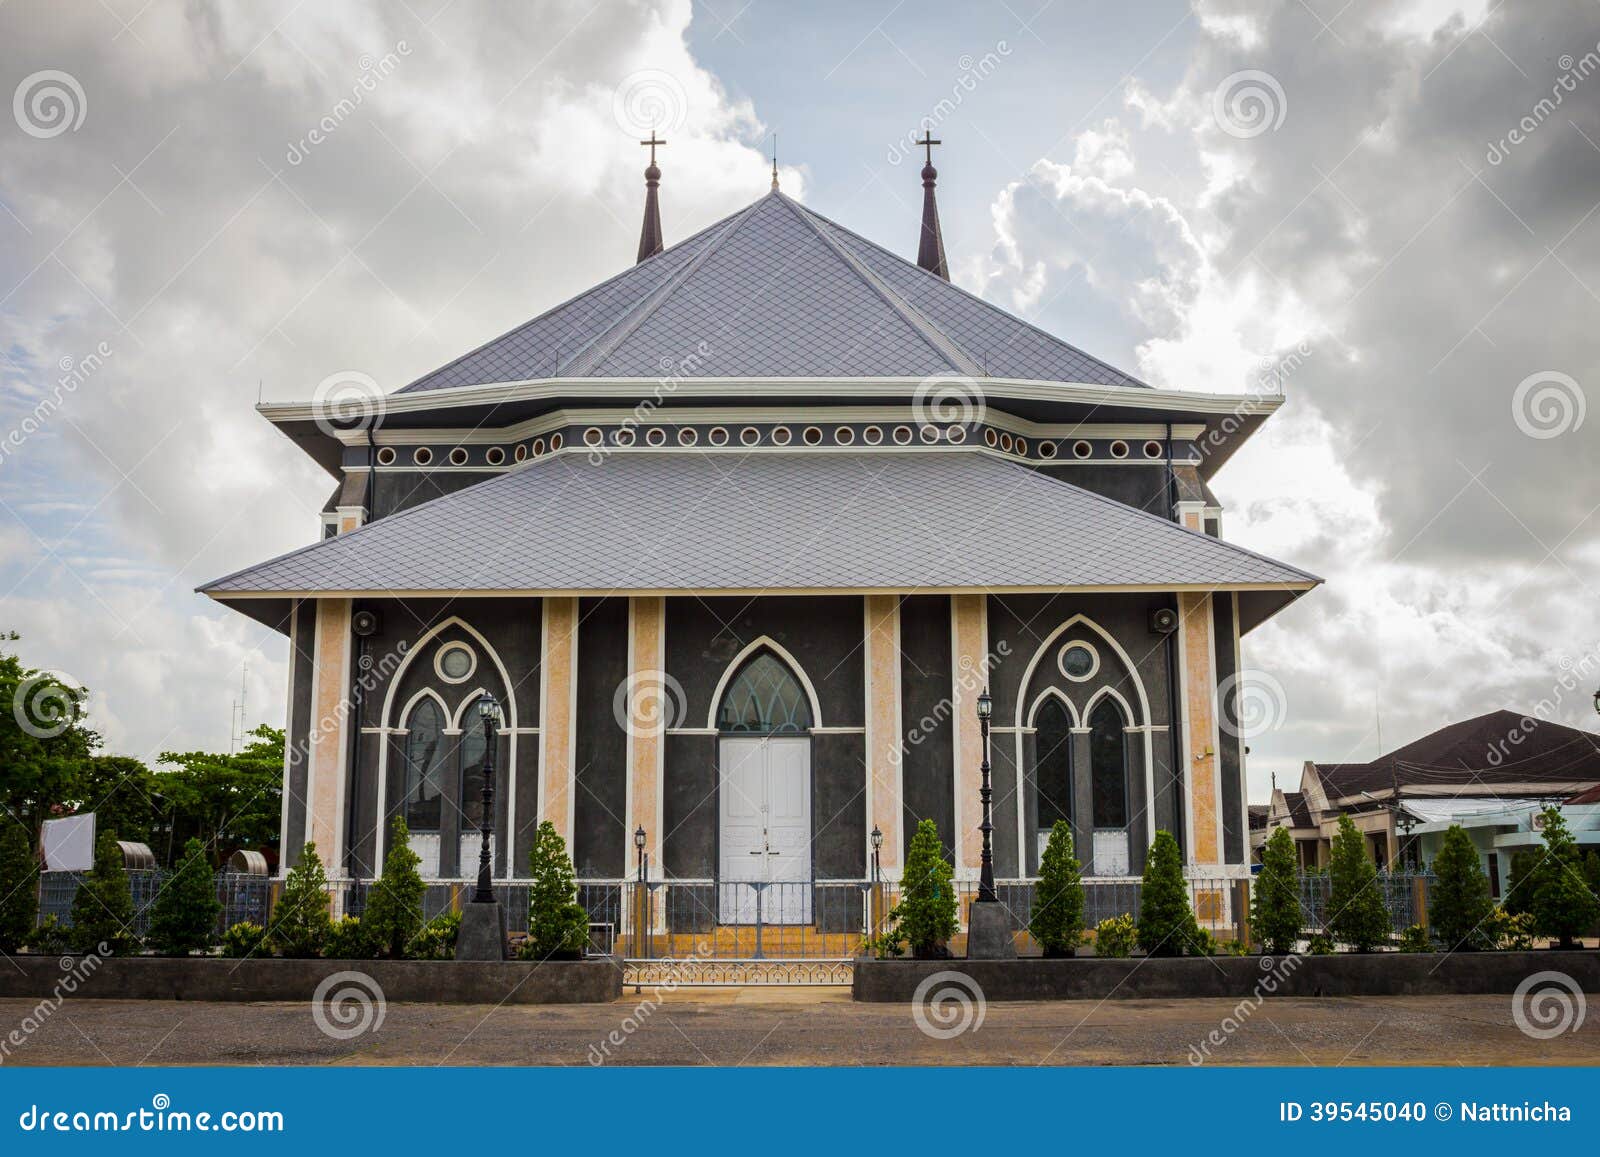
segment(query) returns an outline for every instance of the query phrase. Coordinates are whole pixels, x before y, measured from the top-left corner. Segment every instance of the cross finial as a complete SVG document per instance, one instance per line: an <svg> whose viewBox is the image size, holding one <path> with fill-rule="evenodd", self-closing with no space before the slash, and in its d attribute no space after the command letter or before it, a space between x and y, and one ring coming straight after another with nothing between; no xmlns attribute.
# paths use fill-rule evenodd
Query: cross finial
<svg viewBox="0 0 1600 1157"><path fill-rule="evenodd" d="M771 189L776 192L779 188L778 168L777 155L777 133L773 132Z"/></svg>
<svg viewBox="0 0 1600 1157"><path fill-rule="evenodd" d="M924 139L913 142L914 144L924 146L926 151L926 163L931 165L931 147L937 145L941 145L943 141L931 138L931 131L925 128Z"/></svg>
<svg viewBox="0 0 1600 1157"><path fill-rule="evenodd" d="M642 146L647 146L651 149L650 156L650 162L653 166L656 162L655 150L657 146L667 143L664 139L657 139L654 128L652 128L650 139L638 142Z"/></svg>

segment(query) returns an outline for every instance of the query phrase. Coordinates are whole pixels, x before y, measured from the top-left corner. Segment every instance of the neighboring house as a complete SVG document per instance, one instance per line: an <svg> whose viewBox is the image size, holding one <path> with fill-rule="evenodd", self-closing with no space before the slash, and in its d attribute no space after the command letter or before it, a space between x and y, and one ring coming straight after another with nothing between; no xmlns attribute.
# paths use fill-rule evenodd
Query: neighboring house
<svg viewBox="0 0 1600 1157"><path fill-rule="evenodd" d="M1277 826L1291 829L1303 865L1326 866L1340 815L1348 815L1368 841L1369 851L1381 868L1399 861L1410 867L1431 862L1445 829L1459 821L1477 841L1497 892L1512 850L1539 842L1536 817L1545 804L1562 804L1582 842L1592 842L1589 804L1600 787L1600 736L1563 725L1501 710L1446 726L1368 763L1304 763L1299 792L1274 791L1263 839Z"/></svg>

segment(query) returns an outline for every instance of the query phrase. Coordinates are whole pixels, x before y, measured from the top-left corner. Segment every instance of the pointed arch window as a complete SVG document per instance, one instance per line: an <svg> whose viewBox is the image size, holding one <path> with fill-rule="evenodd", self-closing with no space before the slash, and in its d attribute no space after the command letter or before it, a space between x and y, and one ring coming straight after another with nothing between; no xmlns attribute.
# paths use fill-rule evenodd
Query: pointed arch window
<svg viewBox="0 0 1600 1157"><path fill-rule="evenodd" d="M728 687L718 713L718 726L721 731L746 734L798 733L808 730L813 722L809 701L804 688L792 670L771 652L763 651L747 662L739 671Z"/></svg>
<svg viewBox="0 0 1600 1157"><path fill-rule="evenodd" d="M1035 721L1036 757L1036 780L1038 796L1037 825L1040 832L1047 833L1057 821L1070 821L1072 817L1072 799L1071 718L1064 704L1052 696L1040 705Z"/></svg>
<svg viewBox="0 0 1600 1157"><path fill-rule="evenodd" d="M445 758L444 715L437 702L431 698L424 698L413 709L408 720L405 742L405 776L404 812L407 825L412 831L438 831L440 827Z"/></svg>
<svg viewBox="0 0 1600 1157"><path fill-rule="evenodd" d="M1089 717L1093 826L1097 829L1123 829L1128 823L1125 722L1122 711L1112 698L1107 697L1096 706Z"/></svg>
<svg viewBox="0 0 1600 1157"><path fill-rule="evenodd" d="M478 696L467 705L463 714L463 732L460 738L460 793L461 831L474 833L479 828L482 811L483 770L487 746L484 722L478 711Z"/></svg>

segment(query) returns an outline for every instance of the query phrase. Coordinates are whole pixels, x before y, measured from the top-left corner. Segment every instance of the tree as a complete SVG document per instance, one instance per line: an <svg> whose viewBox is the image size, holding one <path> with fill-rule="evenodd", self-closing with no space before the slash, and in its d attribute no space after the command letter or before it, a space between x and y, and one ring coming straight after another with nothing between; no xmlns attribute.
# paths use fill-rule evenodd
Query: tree
<svg viewBox="0 0 1600 1157"><path fill-rule="evenodd" d="M1333 938L1349 945L1359 952L1366 952L1388 940L1392 931L1389 913L1378 884L1375 864L1367 853L1365 839L1347 815L1341 815L1338 832L1333 841L1330 866L1330 888L1327 921L1329 931Z"/></svg>
<svg viewBox="0 0 1600 1157"><path fill-rule="evenodd" d="M407 945L423 926L423 901L425 886L418 870L420 859L410 848L409 830L402 815L396 815L392 821L390 839L381 877L373 882L369 891L361 925L375 952L398 959L404 957Z"/></svg>
<svg viewBox="0 0 1600 1157"><path fill-rule="evenodd" d="M134 931L134 909L128 876L124 869L122 853L114 832L103 830L97 842L94 867L80 882L71 907L72 925L69 935L73 948L80 952L112 955L137 951L139 943Z"/></svg>
<svg viewBox="0 0 1600 1157"><path fill-rule="evenodd" d="M21 946L33 931L37 913L38 861L31 846L27 831L19 821L0 815L0 824L4 824L4 830L0 832L0 952L12 954Z"/></svg>
<svg viewBox="0 0 1600 1157"><path fill-rule="evenodd" d="M1255 877L1252 904L1252 918L1256 935L1266 952L1279 955L1293 952L1303 929L1298 860L1293 839L1286 828L1278 827L1267 840L1262 853L1262 869Z"/></svg>
<svg viewBox="0 0 1600 1157"><path fill-rule="evenodd" d="M186 955L193 951L208 949L216 938L216 926L222 907L216 896L216 887L210 863L199 840L192 838L186 842L181 859L159 892L153 905L147 939L158 952L173 955Z"/></svg>
<svg viewBox="0 0 1600 1157"><path fill-rule="evenodd" d="M156 775L137 758L113 755L92 755L81 762L72 781L68 797L75 813L95 813L97 830L113 830L123 840L145 843L158 851L162 848L155 835L165 823L169 806L159 792Z"/></svg>
<svg viewBox="0 0 1600 1157"><path fill-rule="evenodd" d="M1590 931L1600 916L1600 901L1590 889L1583 874L1581 854L1558 808L1549 806L1543 813L1544 854L1534 867L1530 881L1532 892L1530 907L1536 932L1540 935L1556 937L1562 949L1576 948L1576 938Z"/></svg>
<svg viewBox="0 0 1600 1157"><path fill-rule="evenodd" d="M99 736L84 724L87 693L46 672L25 667L17 656L0 649L0 719L0 808L22 822L27 831L37 832L42 822L58 812L63 801L73 798L76 778L89 753L99 745ZM0 645L20 638L15 632L0 632Z"/></svg>
<svg viewBox="0 0 1600 1157"><path fill-rule="evenodd" d="M314 842L306 842L298 863L287 874L282 892L272 910L266 937L266 947L288 957L314 957L319 955L329 933L331 922L328 909L327 877Z"/></svg>
<svg viewBox="0 0 1600 1157"><path fill-rule="evenodd" d="M536 960L580 958L588 945L589 937L587 912L576 902L577 890L573 867L563 839L550 821L543 821L538 827L529 859L530 874L528 935L522 949L523 958Z"/></svg>
<svg viewBox="0 0 1600 1157"><path fill-rule="evenodd" d="M1494 931L1489 922L1494 909L1488 878L1482 868L1478 852L1470 837L1460 825L1452 825L1445 834L1441 848L1433 863L1435 878L1429 899L1428 912L1431 929L1447 951L1493 948Z"/></svg>
<svg viewBox="0 0 1600 1157"><path fill-rule="evenodd" d="M1149 956L1177 956L1201 940L1182 870L1181 854L1173 834L1164 830L1157 832L1147 855L1140 896L1140 911L1137 923L1139 944Z"/></svg>
<svg viewBox="0 0 1600 1157"><path fill-rule="evenodd" d="M1532 900L1532 878L1533 870L1539 859L1539 854L1531 852L1519 851L1512 854L1505 887L1502 896L1501 907L1510 915L1520 915L1530 911Z"/></svg>
<svg viewBox="0 0 1600 1157"><path fill-rule="evenodd" d="M917 958L942 958L948 956L947 940L958 930L958 907L951 864L944 859L936 822L925 818L919 824L910 844L901 881L899 903L890 915Z"/></svg>
<svg viewBox="0 0 1600 1157"><path fill-rule="evenodd" d="M1029 930L1047 957L1072 956L1082 940L1084 928L1084 891L1081 879L1081 864L1075 856L1070 823L1059 820L1053 824L1040 865L1040 878L1035 888Z"/></svg>
<svg viewBox="0 0 1600 1157"><path fill-rule="evenodd" d="M250 733L255 739L237 754L163 752L158 763L171 766L156 776L157 786L170 805L170 842L196 836L221 861L238 847L258 847L276 842L279 836L284 755L284 731L261 725Z"/></svg>

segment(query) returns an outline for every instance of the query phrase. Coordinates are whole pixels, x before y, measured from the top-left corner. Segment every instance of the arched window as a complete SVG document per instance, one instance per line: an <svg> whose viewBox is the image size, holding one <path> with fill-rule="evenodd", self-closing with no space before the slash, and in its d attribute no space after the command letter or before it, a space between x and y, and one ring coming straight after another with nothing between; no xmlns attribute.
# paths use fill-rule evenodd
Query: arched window
<svg viewBox="0 0 1600 1157"><path fill-rule="evenodd" d="M445 782L444 769L444 714L433 698L423 698L410 714L405 742L405 776L404 812L407 825L412 831L438 831L440 827L442 794Z"/></svg>
<svg viewBox="0 0 1600 1157"><path fill-rule="evenodd" d="M1128 825L1128 811L1124 719L1120 707L1108 696L1096 706L1089 718L1093 828L1098 829L1123 829Z"/></svg>
<svg viewBox="0 0 1600 1157"><path fill-rule="evenodd" d="M791 669L770 652L763 651L747 662L728 686L718 714L718 726L721 731L748 734L794 733L808 730L813 722L808 697Z"/></svg>
<svg viewBox="0 0 1600 1157"><path fill-rule="evenodd" d="M478 711L478 700L474 699L467 706L463 715L463 733L460 739L460 789L461 831L478 831L482 810L483 770L486 752L486 742L484 722Z"/></svg>
<svg viewBox="0 0 1600 1157"><path fill-rule="evenodd" d="M1072 817L1072 800L1071 719L1066 707L1058 698L1050 697L1041 704L1036 716L1036 743L1037 827L1039 832L1047 834L1057 821L1070 821Z"/></svg>

